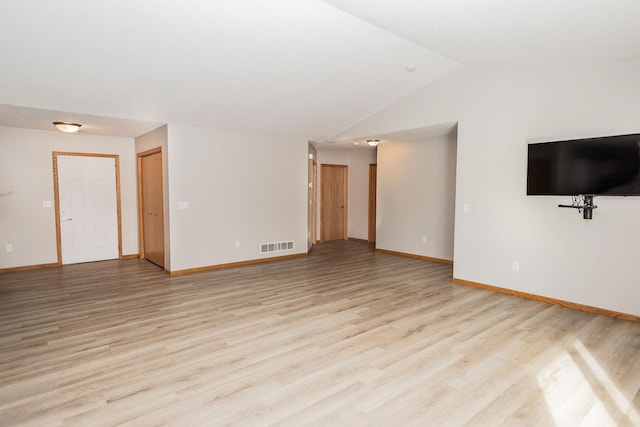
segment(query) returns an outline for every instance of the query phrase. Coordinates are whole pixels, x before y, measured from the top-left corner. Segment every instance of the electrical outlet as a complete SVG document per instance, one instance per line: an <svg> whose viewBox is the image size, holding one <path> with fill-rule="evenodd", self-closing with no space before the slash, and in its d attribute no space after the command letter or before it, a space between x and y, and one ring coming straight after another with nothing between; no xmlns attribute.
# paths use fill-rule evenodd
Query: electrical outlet
<svg viewBox="0 0 640 427"><path fill-rule="evenodd" d="M465 213L469 213L470 211L470 207L468 203L464 203L466 204L463 204L463 212Z"/></svg>
<svg viewBox="0 0 640 427"><path fill-rule="evenodd" d="M11 244L7 244L6 247L6 252L12 252L13 250L13 245Z"/></svg>
<svg viewBox="0 0 640 427"><path fill-rule="evenodd" d="M52 206L52 201L48 200L47 201L43 201L42 207L43 206L45 208L51 208Z"/></svg>
<svg viewBox="0 0 640 427"><path fill-rule="evenodd" d="M518 271L519 269L519 261L513 261L512 264L512 270L514 271Z"/></svg>
<svg viewBox="0 0 640 427"><path fill-rule="evenodd" d="M239 248L240 246L240 242L241 241L237 240L235 242L235 248Z"/></svg>
<svg viewBox="0 0 640 427"><path fill-rule="evenodd" d="M423 236L422 238L422 242L423 244L427 244L428 238L427 240L427 236Z"/></svg>

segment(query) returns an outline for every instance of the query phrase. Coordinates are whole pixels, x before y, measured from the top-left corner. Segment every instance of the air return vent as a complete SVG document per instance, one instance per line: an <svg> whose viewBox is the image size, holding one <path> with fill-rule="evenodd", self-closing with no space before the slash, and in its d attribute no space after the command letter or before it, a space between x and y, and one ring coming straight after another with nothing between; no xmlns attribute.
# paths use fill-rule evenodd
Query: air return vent
<svg viewBox="0 0 640 427"><path fill-rule="evenodd" d="M292 250L294 249L294 241L286 241L284 242L264 243L260 245L260 253L262 254L274 252L278 252Z"/></svg>

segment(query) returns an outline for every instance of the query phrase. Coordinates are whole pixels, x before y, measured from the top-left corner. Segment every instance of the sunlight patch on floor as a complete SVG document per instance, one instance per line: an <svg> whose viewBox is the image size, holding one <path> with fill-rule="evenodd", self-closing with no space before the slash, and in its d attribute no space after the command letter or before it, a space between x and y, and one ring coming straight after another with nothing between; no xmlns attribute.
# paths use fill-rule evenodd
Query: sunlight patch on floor
<svg viewBox="0 0 640 427"><path fill-rule="evenodd" d="M563 353L536 374L538 385L543 394L547 406L556 426L572 425L615 426L622 420L626 420L631 425L640 425L640 416L631 403L614 383L606 372L583 343L576 339L572 343L572 349ZM581 420L575 419L574 410L589 408L587 415ZM583 415L585 411L577 411Z"/></svg>
<svg viewBox="0 0 640 427"><path fill-rule="evenodd" d="M620 390L614 383L602 367L580 340L574 340L573 345L598 381L599 385L603 387L609 399L616 407L605 408L610 412L617 412L623 415L627 414L627 421L632 425L640 425L640 415L635 408L633 408L632 403ZM598 402L600 406L605 406L603 402ZM591 411L586 419L590 419Z"/></svg>

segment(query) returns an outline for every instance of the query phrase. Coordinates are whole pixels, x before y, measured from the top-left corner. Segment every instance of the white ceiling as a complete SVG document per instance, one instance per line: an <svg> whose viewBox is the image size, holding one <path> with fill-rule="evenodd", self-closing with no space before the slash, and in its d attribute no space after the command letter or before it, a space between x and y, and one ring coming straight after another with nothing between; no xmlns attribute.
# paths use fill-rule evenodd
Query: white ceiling
<svg viewBox="0 0 640 427"><path fill-rule="evenodd" d="M80 3L74 0L3 0L0 24L0 125L36 128L49 128L51 120L82 120L87 133L135 136L165 122L325 141L465 62L564 60L607 60L640 56L640 0L434 0L428 1L406 0L227 0L93 0ZM409 63L418 66L415 72L406 71Z"/></svg>
<svg viewBox="0 0 640 427"><path fill-rule="evenodd" d="M593 61L636 58L640 56L640 1L636 0L399 0L324 0L343 10L460 63L535 61Z"/></svg>
<svg viewBox="0 0 640 427"><path fill-rule="evenodd" d="M155 122L166 122L319 140L324 140L376 112L457 66L455 62L339 10L319 0L245 0L223 1L197 0L95 0L79 3L74 0L4 0L0 17L0 104ZM415 73L405 71L409 63L418 64Z"/></svg>
<svg viewBox="0 0 640 427"><path fill-rule="evenodd" d="M119 118L114 118L77 113L56 111L0 104L0 126L15 127L44 130L54 130L53 121L63 121L82 124L81 132L89 134L130 137L136 137L162 126L162 123L132 120Z"/></svg>
<svg viewBox="0 0 640 427"><path fill-rule="evenodd" d="M367 135L356 138L349 138L333 141L327 141L324 143L313 142L313 145L317 148L332 150L352 150L375 149L368 145L368 140L376 139L382 144L397 142L409 142L414 141L419 142L432 139L452 136L457 134L457 122L445 123L417 128L409 129L405 129L388 133L372 135Z"/></svg>

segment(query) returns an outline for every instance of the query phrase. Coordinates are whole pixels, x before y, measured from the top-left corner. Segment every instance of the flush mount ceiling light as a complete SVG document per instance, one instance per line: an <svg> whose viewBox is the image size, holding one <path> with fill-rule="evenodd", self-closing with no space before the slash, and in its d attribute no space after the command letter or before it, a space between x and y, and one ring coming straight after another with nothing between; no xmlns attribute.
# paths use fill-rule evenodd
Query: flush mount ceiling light
<svg viewBox="0 0 640 427"><path fill-rule="evenodd" d="M370 146L375 147L379 144L380 140L374 139L369 139L371 140L367 140L367 144Z"/></svg>
<svg viewBox="0 0 640 427"><path fill-rule="evenodd" d="M77 133L79 132L82 125L77 123L63 122L55 121L57 122L53 122L53 124L56 128L58 130L65 133Z"/></svg>

